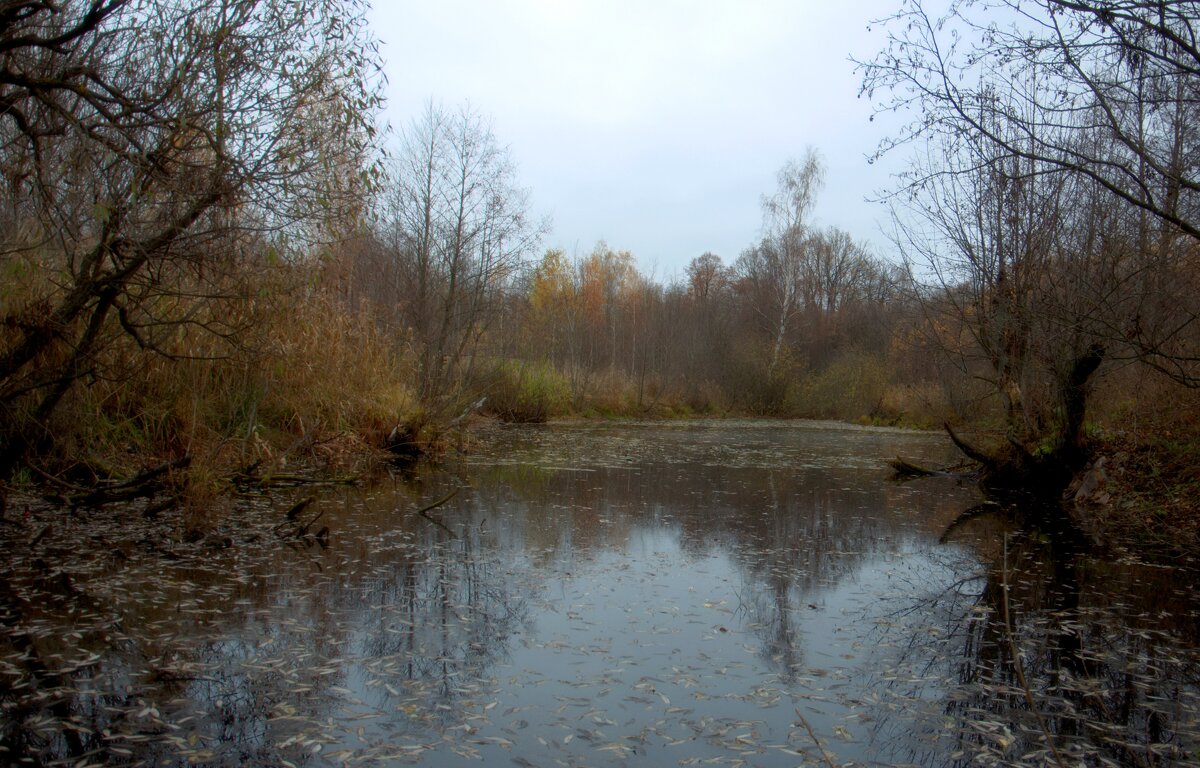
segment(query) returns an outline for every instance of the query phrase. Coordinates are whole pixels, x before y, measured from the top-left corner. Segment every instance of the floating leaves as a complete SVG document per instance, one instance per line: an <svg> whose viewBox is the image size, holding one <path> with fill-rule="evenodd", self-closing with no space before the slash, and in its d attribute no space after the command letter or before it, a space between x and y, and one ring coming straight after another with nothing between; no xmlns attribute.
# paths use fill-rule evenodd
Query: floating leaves
<svg viewBox="0 0 1200 768"><path fill-rule="evenodd" d="M0 602L0 761L110 765L441 765L458 759L525 768L614 764L724 766L937 762L1034 763L1046 759L1044 743L1006 669L987 543L940 545L939 529L973 501L969 488L929 494L884 484L872 458L897 452L921 457L921 435L742 423L718 425L503 429L454 476L434 472L376 487L331 489L317 498L243 498L212 534L187 542L178 510L149 519L116 507L79 519L36 504L26 524L0 527L8 545ZM1190 590L1132 568L1093 560L1073 564L1081 590L1065 602L1046 537L1028 536L1012 562L1016 641L1050 727L1084 734L1061 745L1068 757L1090 748L1117 762L1180 763L1197 743L1197 654L1188 638L1197 600ZM462 485L462 491L437 511L438 526L412 512Z"/></svg>

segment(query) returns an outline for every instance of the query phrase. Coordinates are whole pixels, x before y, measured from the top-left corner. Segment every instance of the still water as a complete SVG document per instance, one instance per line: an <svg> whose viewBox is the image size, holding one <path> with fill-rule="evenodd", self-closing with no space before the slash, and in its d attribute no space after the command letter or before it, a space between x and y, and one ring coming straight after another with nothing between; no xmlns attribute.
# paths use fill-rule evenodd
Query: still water
<svg viewBox="0 0 1200 768"><path fill-rule="evenodd" d="M278 489L230 509L220 531L199 542L184 542L170 520L144 520L138 508L79 513L33 508L18 531L7 530L0 608L0 762L83 765L355 765L704 766L1056 764L1184 765L1200 760L1200 625L1192 577L1095 548L1073 531L1038 525L1018 511L982 506L977 490L947 478L891 483L884 460L896 455L933 465L953 460L941 436L820 424L756 422L491 427L463 459L358 486L326 490L292 523L283 514L312 488ZM454 497L426 513L417 510L457 489Z"/></svg>

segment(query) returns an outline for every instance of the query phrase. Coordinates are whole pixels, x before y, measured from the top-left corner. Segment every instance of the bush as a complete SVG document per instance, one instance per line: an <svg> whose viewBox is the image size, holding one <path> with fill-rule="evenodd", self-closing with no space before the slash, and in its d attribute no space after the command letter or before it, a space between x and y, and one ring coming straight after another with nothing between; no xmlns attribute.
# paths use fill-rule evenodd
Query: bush
<svg viewBox="0 0 1200 768"><path fill-rule="evenodd" d="M822 372L805 377L796 389L796 398L789 410L798 415L810 418L843 419L872 418L880 414L888 379L886 368L882 362L868 355L850 351L836 359Z"/></svg>
<svg viewBox="0 0 1200 768"><path fill-rule="evenodd" d="M571 396L571 388L567 379L546 362L524 362L511 360L499 363L493 371L486 387L487 400L486 411L506 421L524 423L543 423L549 418L563 415L568 412Z"/></svg>
<svg viewBox="0 0 1200 768"><path fill-rule="evenodd" d="M231 324L250 329L233 344L195 328L181 327L169 351L179 359L146 355L130 338L118 337L103 351L107 368L137 373L82 382L67 394L51 422L53 441L38 446L41 465L59 471L76 466L83 481L90 476L127 476L152 463L183 455L192 457L187 488L208 486L207 478L224 476L251 463L300 460L317 464L336 464L381 443L390 430L417 409L409 381L412 369L368 316L349 312L324 290L307 288L312 271L299 266L278 277L271 299L231 305Z"/></svg>
<svg viewBox="0 0 1200 768"><path fill-rule="evenodd" d="M724 383L725 388L737 408L752 415L781 417L789 415L789 394L791 390L795 371L800 367L785 349L774 369L769 365L771 350L767 345L748 344L734 351L735 358Z"/></svg>

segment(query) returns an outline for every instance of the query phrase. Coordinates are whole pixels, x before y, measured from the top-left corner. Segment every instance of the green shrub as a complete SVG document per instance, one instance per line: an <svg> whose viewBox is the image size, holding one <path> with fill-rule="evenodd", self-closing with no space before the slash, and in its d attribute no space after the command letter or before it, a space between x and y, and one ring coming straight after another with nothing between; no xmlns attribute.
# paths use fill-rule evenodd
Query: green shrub
<svg viewBox="0 0 1200 768"><path fill-rule="evenodd" d="M790 410L799 415L810 418L841 419L851 420L865 418L869 421L880 413L887 386L887 370L882 362L868 355L851 351L834 360L824 371L805 377L795 391L795 399Z"/></svg>
<svg viewBox="0 0 1200 768"><path fill-rule="evenodd" d="M550 418L567 414L571 398L571 388L567 379L546 362L525 362L508 360L499 363L493 371L487 390L486 411L506 421L526 423L541 423Z"/></svg>

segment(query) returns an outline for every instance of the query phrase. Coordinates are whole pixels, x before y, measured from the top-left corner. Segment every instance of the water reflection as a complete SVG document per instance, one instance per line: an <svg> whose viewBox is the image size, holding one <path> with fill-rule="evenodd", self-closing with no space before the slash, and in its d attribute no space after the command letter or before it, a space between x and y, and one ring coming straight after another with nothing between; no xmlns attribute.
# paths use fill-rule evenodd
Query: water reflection
<svg viewBox="0 0 1200 768"><path fill-rule="evenodd" d="M1197 722L1200 664L1197 654L1197 597L1190 583L1173 570L1110 561L1097 555L1079 530L1054 509L996 510L991 514L1008 516L997 532L994 520L984 540L994 542L979 597L971 608L959 667L958 688L948 700L946 712L957 723L961 750L1001 758L1089 764L1154 765L1190 763L1197 758Z"/></svg>
<svg viewBox="0 0 1200 768"><path fill-rule="evenodd" d="M55 523L54 534L33 548L13 533L0 594L0 747L6 761L176 765L384 765L482 758L526 765L664 764L789 765L822 760L797 710L839 762L943 764L1045 760L1048 732L1066 760L1139 764L1185 763L1194 745L1196 619L1191 595L1148 580L1148 571L1113 565L1060 536L992 514L975 516L938 541L961 511L978 502L973 489L942 481L905 485L885 483L881 459L898 453L936 464L940 439L897 432L754 423L498 428L460 465L318 499L331 533L327 548L278 534L275 527L294 497L265 497L236 511L224 531L204 542L184 544L165 526L123 509ZM413 511L457 486L461 491L426 519ZM1030 708L1012 662L1015 646L1035 699Z"/></svg>

